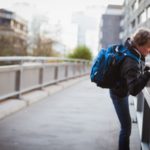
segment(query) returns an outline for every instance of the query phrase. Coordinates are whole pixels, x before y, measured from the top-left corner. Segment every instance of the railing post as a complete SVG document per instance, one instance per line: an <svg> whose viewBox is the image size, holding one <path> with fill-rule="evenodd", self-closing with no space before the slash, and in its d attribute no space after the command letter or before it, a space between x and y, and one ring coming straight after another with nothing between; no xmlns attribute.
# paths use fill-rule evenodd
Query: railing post
<svg viewBox="0 0 150 150"><path fill-rule="evenodd" d="M58 63L55 68L55 79L57 82L58 78Z"/></svg>
<svg viewBox="0 0 150 150"><path fill-rule="evenodd" d="M19 93L16 97L16 98L21 99L21 90L22 76L23 68L22 64L19 65L19 69L16 73L15 84L15 91L17 91Z"/></svg>
<svg viewBox="0 0 150 150"><path fill-rule="evenodd" d="M43 79L44 75L43 77L44 69L44 68L43 63L39 71L39 84L41 85L40 89L43 89Z"/></svg>
<svg viewBox="0 0 150 150"><path fill-rule="evenodd" d="M19 94L15 97L20 98L20 89L21 75L21 71L19 69L17 72L16 70L15 83L15 91L19 92Z"/></svg>
<svg viewBox="0 0 150 150"><path fill-rule="evenodd" d="M73 79L75 77L76 71L76 62L73 62Z"/></svg>
<svg viewBox="0 0 150 150"><path fill-rule="evenodd" d="M65 76L67 80L68 77L68 65L66 63L65 70Z"/></svg>
<svg viewBox="0 0 150 150"><path fill-rule="evenodd" d="M86 72L86 64L87 63L83 62L84 73L83 74L87 73Z"/></svg>
<svg viewBox="0 0 150 150"><path fill-rule="evenodd" d="M142 112L143 111L144 103L144 97L143 92L141 92L138 94L137 101L137 110L138 112Z"/></svg>
<svg viewBox="0 0 150 150"><path fill-rule="evenodd" d="M150 109L148 105L146 100L144 100L144 107L143 118L142 133L142 142L144 142L150 144Z"/></svg>

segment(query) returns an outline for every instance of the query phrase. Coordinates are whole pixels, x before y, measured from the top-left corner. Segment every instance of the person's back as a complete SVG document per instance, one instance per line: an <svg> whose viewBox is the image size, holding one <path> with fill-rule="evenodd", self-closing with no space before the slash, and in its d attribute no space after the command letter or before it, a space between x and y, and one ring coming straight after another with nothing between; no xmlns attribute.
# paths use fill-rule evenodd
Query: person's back
<svg viewBox="0 0 150 150"><path fill-rule="evenodd" d="M118 69L119 78L120 84L115 87L110 89L110 95L114 105L117 114L121 125L121 128L119 140L119 150L129 150L129 139L131 132L131 119L129 111L128 100L128 96L131 95L135 96L144 88L148 81L150 77L149 67L145 67L145 58L150 52L150 30L148 29L139 29L133 36L127 39L124 45L127 49L133 52L136 56L140 58L140 63L129 57L126 57L120 65Z"/></svg>
<svg viewBox="0 0 150 150"><path fill-rule="evenodd" d="M145 73L144 75L145 60L145 57L141 54L133 47L131 43L131 39L129 38L128 38L124 46L129 50L133 52L135 55L141 59L140 63L139 63L130 57L126 57L118 69L120 71L118 71L120 79L120 85L110 90L114 91L112 92L119 96L122 97L126 96L130 94L134 96L136 95L143 89L149 78L149 73ZM141 74L142 72L142 76Z"/></svg>

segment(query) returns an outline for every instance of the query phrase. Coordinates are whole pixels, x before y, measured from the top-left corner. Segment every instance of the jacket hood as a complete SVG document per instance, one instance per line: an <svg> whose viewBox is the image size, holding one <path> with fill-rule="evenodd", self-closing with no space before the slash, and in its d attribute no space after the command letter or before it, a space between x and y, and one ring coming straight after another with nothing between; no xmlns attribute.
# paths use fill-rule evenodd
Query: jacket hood
<svg viewBox="0 0 150 150"><path fill-rule="evenodd" d="M139 51L135 46L132 41L131 38L127 38L127 39L124 44L125 47L131 51L136 55L142 59L144 62L145 60L145 58Z"/></svg>

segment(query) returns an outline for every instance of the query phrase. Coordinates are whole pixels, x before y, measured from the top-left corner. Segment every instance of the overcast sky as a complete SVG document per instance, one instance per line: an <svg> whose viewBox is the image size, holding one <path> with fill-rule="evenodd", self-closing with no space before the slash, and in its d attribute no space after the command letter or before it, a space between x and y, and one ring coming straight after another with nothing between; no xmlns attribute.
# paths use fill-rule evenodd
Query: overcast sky
<svg viewBox="0 0 150 150"><path fill-rule="evenodd" d="M33 14L43 14L47 16L50 21L51 24L55 24L59 22L62 26L62 30L61 41L67 45L68 47L73 48L76 44L76 26L72 24L72 14L76 12L81 11L87 12L87 14L92 16L96 19L98 19L97 24L99 22L99 18L101 14L104 10L107 4L117 4L119 5L123 3L123 0L0 0L0 7L2 8L6 8L17 12L17 14L22 16L22 17L26 18L27 22L29 19L30 21ZM95 37L95 43L93 43L94 47L92 48L96 49L97 37ZM91 34L92 40L94 35L91 31ZM96 32L98 32L98 29L95 29ZM88 38L89 38L90 41L90 35Z"/></svg>

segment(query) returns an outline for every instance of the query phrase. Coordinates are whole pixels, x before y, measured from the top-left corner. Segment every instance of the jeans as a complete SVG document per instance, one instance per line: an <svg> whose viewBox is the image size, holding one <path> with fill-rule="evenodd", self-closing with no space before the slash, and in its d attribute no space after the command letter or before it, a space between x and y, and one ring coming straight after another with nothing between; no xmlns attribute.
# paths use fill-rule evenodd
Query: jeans
<svg viewBox="0 0 150 150"><path fill-rule="evenodd" d="M116 95L110 90L110 96L114 105L116 113L117 113L118 118L120 122L121 128L119 138L119 150L130 150L130 142L131 126L131 119L129 109L128 100L128 96L121 98L123 97L119 97Z"/></svg>

